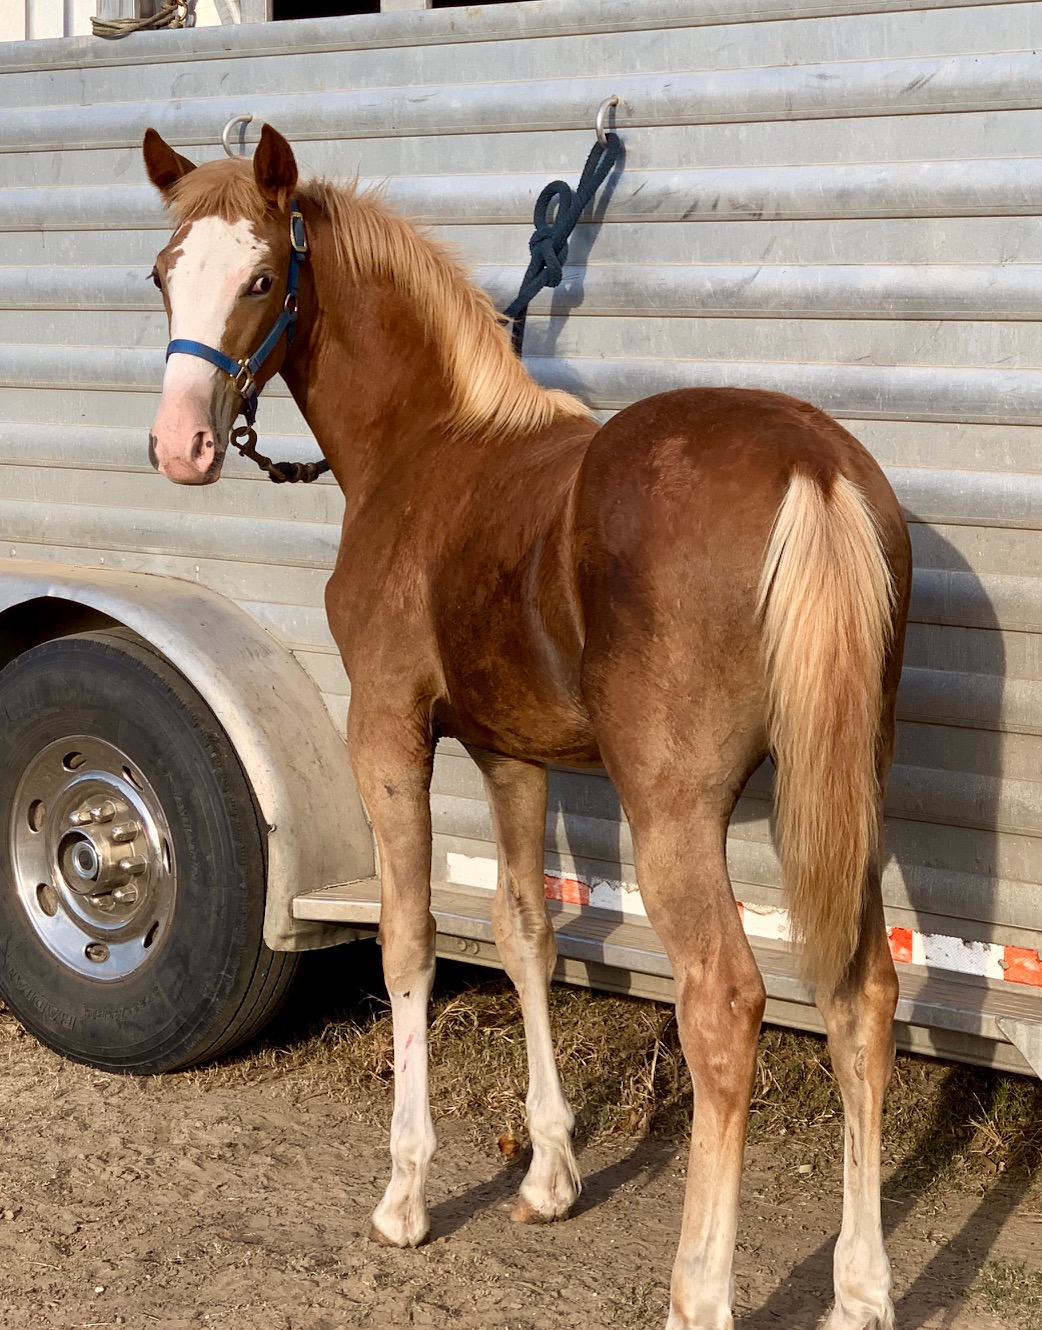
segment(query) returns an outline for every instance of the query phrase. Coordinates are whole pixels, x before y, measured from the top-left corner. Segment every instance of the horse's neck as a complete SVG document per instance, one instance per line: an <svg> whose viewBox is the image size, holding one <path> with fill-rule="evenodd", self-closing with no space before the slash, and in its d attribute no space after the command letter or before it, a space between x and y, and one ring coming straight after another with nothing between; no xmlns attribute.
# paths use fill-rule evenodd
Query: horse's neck
<svg viewBox="0 0 1042 1330"><path fill-rule="evenodd" d="M406 466L447 417L452 399L443 366L407 301L385 283L350 284L335 270L331 236L320 234L312 244L312 263L317 299L306 329L283 370L284 378L352 508L360 506L391 467Z"/></svg>

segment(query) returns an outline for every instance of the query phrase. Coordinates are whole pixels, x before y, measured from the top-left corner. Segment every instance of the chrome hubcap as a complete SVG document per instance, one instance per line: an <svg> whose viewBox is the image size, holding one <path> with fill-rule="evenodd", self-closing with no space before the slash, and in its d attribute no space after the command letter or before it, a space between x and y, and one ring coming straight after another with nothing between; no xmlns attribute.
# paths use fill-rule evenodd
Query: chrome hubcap
<svg viewBox="0 0 1042 1330"><path fill-rule="evenodd" d="M72 735L46 747L26 769L13 800L10 839L17 894L38 937L57 960L80 975L103 981L120 980L149 963L169 923L176 893L176 876L169 826L154 789L125 753L101 739Z"/></svg>

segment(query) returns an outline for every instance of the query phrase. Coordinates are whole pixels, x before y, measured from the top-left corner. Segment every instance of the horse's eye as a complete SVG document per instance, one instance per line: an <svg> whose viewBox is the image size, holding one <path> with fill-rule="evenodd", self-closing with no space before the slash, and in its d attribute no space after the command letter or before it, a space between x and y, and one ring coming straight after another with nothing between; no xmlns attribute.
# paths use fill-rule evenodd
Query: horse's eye
<svg viewBox="0 0 1042 1330"><path fill-rule="evenodd" d="M162 291L162 283L157 268L154 266L149 276L156 288Z"/></svg>
<svg viewBox="0 0 1042 1330"><path fill-rule="evenodd" d="M273 278L269 275L262 275L256 279L250 289L250 295L265 295L271 290L273 283Z"/></svg>

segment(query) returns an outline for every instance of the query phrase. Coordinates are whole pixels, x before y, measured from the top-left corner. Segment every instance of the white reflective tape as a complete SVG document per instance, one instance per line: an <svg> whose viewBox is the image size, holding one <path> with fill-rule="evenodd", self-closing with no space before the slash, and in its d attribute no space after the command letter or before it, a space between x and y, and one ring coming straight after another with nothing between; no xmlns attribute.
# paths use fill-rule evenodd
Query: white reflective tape
<svg viewBox="0 0 1042 1330"><path fill-rule="evenodd" d="M1001 964L1006 949L1000 945L940 935L922 934L923 963L928 967L999 980L1005 976Z"/></svg>
<svg viewBox="0 0 1042 1330"><path fill-rule="evenodd" d="M897 954L898 964L910 963L931 969L981 978L1040 985L1042 966L1034 966L1035 954L1007 946L899 928L904 949L910 938L911 956ZM572 903L585 898L591 906L614 914L647 917L636 883L568 871L546 866L547 897ZM745 933L751 938L791 942L791 921L788 909L738 902ZM492 858L451 853L447 854L447 872L450 883L494 890L497 882L497 862ZM1011 965L1008 957L1016 952L1017 965ZM1023 957L1028 956L1032 963L1026 964Z"/></svg>
<svg viewBox="0 0 1042 1330"><path fill-rule="evenodd" d="M495 890L497 883L497 863L495 859L471 856L450 852L446 855L447 863L447 875L450 883L466 886Z"/></svg>

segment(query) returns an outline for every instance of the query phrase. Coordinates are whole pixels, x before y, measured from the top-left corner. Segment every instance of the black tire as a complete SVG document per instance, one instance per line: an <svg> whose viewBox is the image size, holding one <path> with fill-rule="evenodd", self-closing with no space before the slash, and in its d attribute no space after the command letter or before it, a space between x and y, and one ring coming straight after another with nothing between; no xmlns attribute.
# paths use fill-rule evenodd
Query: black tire
<svg viewBox="0 0 1042 1330"><path fill-rule="evenodd" d="M133 634L116 629L69 636L31 649L0 671L0 996L29 1032L63 1055L105 1070L145 1074L167 1071L220 1057L258 1033L281 1007L296 970L296 955L272 952L262 941L265 885L264 835L247 778L214 714L181 675Z"/></svg>

